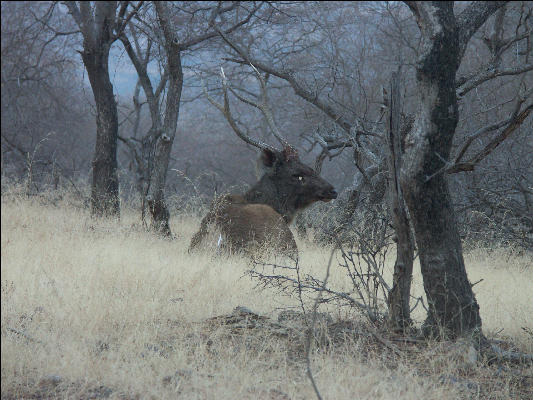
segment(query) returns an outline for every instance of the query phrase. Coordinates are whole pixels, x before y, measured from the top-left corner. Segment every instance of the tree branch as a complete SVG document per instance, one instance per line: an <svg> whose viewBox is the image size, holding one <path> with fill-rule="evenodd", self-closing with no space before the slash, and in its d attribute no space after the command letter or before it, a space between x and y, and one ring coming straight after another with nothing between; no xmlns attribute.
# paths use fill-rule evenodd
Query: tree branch
<svg viewBox="0 0 533 400"><path fill-rule="evenodd" d="M289 71L277 69L273 66L250 56L250 54L232 40L224 33L218 29L218 33L229 46L241 56L243 60L233 59L227 59L231 61L242 64L251 64L265 72L287 81L291 86L296 94L317 107L327 115L338 125L349 134L352 124L341 115L336 112L331 105L318 97L318 94L304 88L294 77L293 73Z"/></svg>
<svg viewBox="0 0 533 400"><path fill-rule="evenodd" d="M468 171L473 171L476 165L485 158L519 127L529 115L533 109L533 103L529 105L519 113L514 115L511 119L511 121L507 127L498 135L491 140L483 149L467 161L463 162L455 163L447 169L447 173L451 174L454 173ZM462 151L461 158L466 150L466 143Z"/></svg>
<svg viewBox="0 0 533 400"><path fill-rule="evenodd" d="M212 104L224 115L237 136L247 143L257 148L262 149L268 149L271 151L278 152L275 148L263 142L255 140L251 138L242 131L238 126L231 113L228 96L227 79L222 69L221 68L222 84L223 90L224 104L222 105L217 102L209 95L204 81L202 79L202 84L204 92L208 100Z"/></svg>
<svg viewBox="0 0 533 400"><path fill-rule="evenodd" d="M65 4L69 10L70 13L78 26L81 27L83 22L79 7L78 9L78 6L75 1L67 1L63 4Z"/></svg>
<svg viewBox="0 0 533 400"><path fill-rule="evenodd" d="M146 96L152 118L152 122L158 120L157 99L154 93L152 85L147 72L146 66L146 62L141 61L141 55L135 52L128 37L124 33L120 35L120 39L123 44L126 51L136 70L141 84Z"/></svg>
<svg viewBox="0 0 533 400"><path fill-rule="evenodd" d="M128 14L125 20L123 20L123 16L129 2L126 1L122 3L122 7L119 13L119 20L117 26L116 32L114 36L113 41L119 38L123 33L125 28L128 24L131 19L135 16L140 9L144 3L144 1L139 1L132 11Z"/></svg>
<svg viewBox="0 0 533 400"><path fill-rule="evenodd" d="M463 96L473 89L485 82L494 78L502 76L514 75L518 75L533 70L533 64L529 64L524 66L516 68L498 69L488 70L481 74L464 81L469 78L464 78L460 79L458 83L462 86L460 87L458 86L457 94L461 97Z"/></svg>
<svg viewBox="0 0 533 400"><path fill-rule="evenodd" d="M469 41L472 36L486 21L490 16L500 8L506 5L509 1L474 1L467 6L456 18L457 29L459 29L460 60L462 57Z"/></svg>
<svg viewBox="0 0 533 400"><path fill-rule="evenodd" d="M212 31L204 34L190 40L179 45L180 51L187 50L187 49L204 41L210 39L219 35L217 27ZM262 6L265 2L262 2L251 10L245 18L223 32L226 34L229 34L236 30L240 27L248 23L255 14ZM233 4L225 8L218 9L211 17L209 23L210 26L214 26L214 21L217 16L229 11L233 10L237 4L237 1Z"/></svg>
<svg viewBox="0 0 533 400"><path fill-rule="evenodd" d="M462 159L464 155L474 140L489 132L499 129L508 124L513 120L511 118L506 119L479 129L474 133L470 135L459 151L457 156L456 156L454 164L458 164Z"/></svg>

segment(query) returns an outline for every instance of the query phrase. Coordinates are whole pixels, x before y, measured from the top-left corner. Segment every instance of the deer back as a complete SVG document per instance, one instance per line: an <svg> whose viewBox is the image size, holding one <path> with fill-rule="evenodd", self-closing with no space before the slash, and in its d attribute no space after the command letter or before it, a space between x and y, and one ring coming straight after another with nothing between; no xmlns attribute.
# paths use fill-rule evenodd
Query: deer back
<svg viewBox="0 0 533 400"><path fill-rule="evenodd" d="M279 251L283 255L296 259L298 255L297 246L292 233L282 216L271 207L265 204L251 204L246 202L244 196L227 194L214 201L208 213L202 221L199 232L195 234L191 241L190 250L195 249L208 233L208 225L216 225L224 237L223 242L225 247L232 251L253 254L263 253L269 250Z"/></svg>

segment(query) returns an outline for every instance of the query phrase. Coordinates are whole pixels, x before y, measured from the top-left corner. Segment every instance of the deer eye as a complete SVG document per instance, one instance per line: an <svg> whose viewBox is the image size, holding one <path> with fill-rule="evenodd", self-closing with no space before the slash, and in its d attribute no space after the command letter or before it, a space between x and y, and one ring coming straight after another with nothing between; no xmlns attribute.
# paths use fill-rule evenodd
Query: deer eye
<svg viewBox="0 0 533 400"><path fill-rule="evenodd" d="M304 178L302 176L298 176L298 180L301 182L303 182Z"/></svg>

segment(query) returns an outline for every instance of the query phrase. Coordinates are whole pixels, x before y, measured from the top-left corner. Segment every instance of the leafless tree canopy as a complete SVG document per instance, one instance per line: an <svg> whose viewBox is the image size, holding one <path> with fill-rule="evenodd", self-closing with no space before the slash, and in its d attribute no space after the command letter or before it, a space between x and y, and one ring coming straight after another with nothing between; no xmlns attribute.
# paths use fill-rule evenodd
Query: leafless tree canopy
<svg viewBox="0 0 533 400"><path fill-rule="evenodd" d="M71 35L60 35L47 29L40 21L63 26L65 30L76 30L65 16L51 15L51 4L27 2L2 3L2 129L2 176L11 179L24 178L31 192L41 190L43 184L57 186L62 182L70 185L69 181L86 175L94 140L91 106L81 85L79 65L74 49L75 41Z"/></svg>

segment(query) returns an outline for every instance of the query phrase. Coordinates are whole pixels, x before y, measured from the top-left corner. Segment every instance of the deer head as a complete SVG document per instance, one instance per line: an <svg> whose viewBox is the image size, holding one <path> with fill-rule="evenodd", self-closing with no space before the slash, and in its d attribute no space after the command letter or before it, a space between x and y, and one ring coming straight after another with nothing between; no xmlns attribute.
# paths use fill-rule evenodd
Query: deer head
<svg viewBox="0 0 533 400"><path fill-rule="evenodd" d="M291 146L279 151L273 151L269 149L263 149L258 163L262 166L263 174L259 180L244 196L249 203L261 203L268 204L281 214L287 223L291 222L297 212L317 201L322 201L326 202L336 198L337 194L332 185L325 181L311 168L300 161L297 152Z"/></svg>

